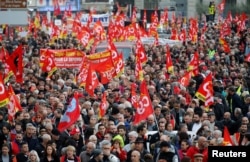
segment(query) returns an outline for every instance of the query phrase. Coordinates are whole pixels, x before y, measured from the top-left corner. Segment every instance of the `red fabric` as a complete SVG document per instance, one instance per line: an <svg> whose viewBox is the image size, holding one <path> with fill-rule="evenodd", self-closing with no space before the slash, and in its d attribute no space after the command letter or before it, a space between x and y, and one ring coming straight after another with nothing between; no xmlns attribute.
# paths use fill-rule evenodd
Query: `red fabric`
<svg viewBox="0 0 250 162"><path fill-rule="evenodd" d="M204 158L203 156L203 162L208 162L208 149L207 148L205 149L201 152L197 147L193 146L191 147L187 150L187 156L189 156L192 160L192 162L194 162L194 154L199 153L203 154Z"/></svg>
<svg viewBox="0 0 250 162"><path fill-rule="evenodd" d="M119 155L116 151L118 157L120 160L120 162L125 162L127 158L127 154L121 147L120 150L121 151ZM111 149L111 152L113 152L114 148L113 146Z"/></svg>
<svg viewBox="0 0 250 162"><path fill-rule="evenodd" d="M104 135L103 135L99 132L97 132L96 135L97 139L101 141L104 140ZM105 132L105 134L106 134L106 133Z"/></svg>
<svg viewBox="0 0 250 162"><path fill-rule="evenodd" d="M76 121L80 115L80 108L78 100L78 94L79 93L75 92L74 96L69 105L66 111L61 119L59 124L58 126L58 130L61 132L69 127L76 122Z"/></svg>
<svg viewBox="0 0 250 162"><path fill-rule="evenodd" d="M18 155L16 154L20 153L20 150L18 145L14 140L12 143L11 141L11 146L13 156L14 155Z"/></svg>

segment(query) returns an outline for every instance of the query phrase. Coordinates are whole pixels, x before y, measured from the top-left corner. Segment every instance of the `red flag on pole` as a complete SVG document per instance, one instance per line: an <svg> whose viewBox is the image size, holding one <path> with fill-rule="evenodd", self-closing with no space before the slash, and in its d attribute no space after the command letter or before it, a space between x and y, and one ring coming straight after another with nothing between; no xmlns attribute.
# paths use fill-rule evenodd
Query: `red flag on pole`
<svg viewBox="0 0 250 162"><path fill-rule="evenodd" d="M61 132L68 128L69 127L76 122L80 115L80 108L78 100L78 93L74 93L74 97L72 98L70 103L69 106L68 106L66 111L61 119L59 124L58 126L58 130Z"/></svg>
<svg viewBox="0 0 250 162"><path fill-rule="evenodd" d="M153 114L153 109L149 94L147 89L147 85L145 81L146 80L142 81L141 85L140 86L141 94L139 102L138 107L136 110L136 112L134 122L133 124L136 124L146 119L149 115Z"/></svg>
<svg viewBox="0 0 250 162"><path fill-rule="evenodd" d="M228 130L227 126L224 126L224 134L223 132L224 142L223 140L224 145L232 145L233 144L232 140L230 136L229 130Z"/></svg>

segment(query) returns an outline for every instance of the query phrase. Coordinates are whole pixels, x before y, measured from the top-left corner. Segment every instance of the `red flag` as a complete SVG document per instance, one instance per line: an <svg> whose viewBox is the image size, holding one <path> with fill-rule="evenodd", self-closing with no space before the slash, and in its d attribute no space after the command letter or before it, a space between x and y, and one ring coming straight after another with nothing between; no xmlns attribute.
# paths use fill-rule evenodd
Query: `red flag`
<svg viewBox="0 0 250 162"><path fill-rule="evenodd" d="M221 0L223 1L218 5L219 12L222 13L224 11L225 5L225 0Z"/></svg>
<svg viewBox="0 0 250 162"><path fill-rule="evenodd" d="M145 81L145 80L141 82L140 88L141 92L140 99L138 105L138 109L137 107L134 121L134 124L136 124L146 119L149 115L153 114L153 110L152 105L149 94L147 89L147 85Z"/></svg>
<svg viewBox="0 0 250 162"><path fill-rule="evenodd" d="M178 87L177 85L173 87L173 93L177 95L180 94L180 90L181 91L179 87L179 85Z"/></svg>
<svg viewBox="0 0 250 162"><path fill-rule="evenodd" d="M136 92L137 85L134 83L132 83L131 86L131 103L133 107L137 109L139 104L138 103L138 98Z"/></svg>
<svg viewBox="0 0 250 162"><path fill-rule="evenodd" d="M182 86L186 87L190 84L189 83L192 76L192 71L188 72L186 72L182 78L180 78L179 82Z"/></svg>
<svg viewBox="0 0 250 162"><path fill-rule="evenodd" d="M249 54L247 54L246 58L245 56L245 61L248 62L250 62L250 52Z"/></svg>
<svg viewBox="0 0 250 162"><path fill-rule="evenodd" d="M54 16L60 15L60 13L61 13L59 4L58 0L55 0L54 7Z"/></svg>
<svg viewBox="0 0 250 162"><path fill-rule="evenodd" d="M80 86L81 87L85 87L86 83L86 81L88 74L89 63L88 63L85 61L83 61L83 62L80 69L78 76L77 74L77 79L76 79Z"/></svg>
<svg viewBox="0 0 250 162"><path fill-rule="evenodd" d="M212 74L213 73L209 73L203 81L195 95L197 98L204 102L206 107L209 106L214 103L213 94L214 92L213 91Z"/></svg>
<svg viewBox="0 0 250 162"><path fill-rule="evenodd" d="M186 40L186 30L184 29L182 29L180 35L179 36L179 40L183 42L187 41Z"/></svg>
<svg viewBox="0 0 250 162"><path fill-rule="evenodd" d="M143 45L139 37L136 42L136 48L137 46L136 50L136 54L138 58L142 64L146 62L147 62L148 58L147 60L147 56Z"/></svg>
<svg viewBox="0 0 250 162"><path fill-rule="evenodd" d="M2 59L2 63L4 68L4 74L3 72L4 79L3 77L4 83L7 83L10 77L14 75L13 68L14 67L15 67L14 63L10 60L10 57L7 51L8 50L6 50L2 47L1 51L0 49L0 54L2 58L0 58L1 61Z"/></svg>
<svg viewBox="0 0 250 162"><path fill-rule="evenodd" d="M7 105L9 101L8 94L6 90L3 82L3 78L1 72L0 74L0 108L6 106Z"/></svg>
<svg viewBox="0 0 250 162"><path fill-rule="evenodd" d="M23 52L22 45L20 45L19 47L18 45L18 49L17 47L14 52L13 52L9 58L7 58L6 62L7 62L14 73L14 74L16 78L16 82L21 83L23 82L23 75L22 77L23 73Z"/></svg>
<svg viewBox="0 0 250 162"><path fill-rule="evenodd" d="M99 84L99 80L98 80L96 72L94 71L91 64L89 65L88 74L86 80L86 84L85 88L88 93L90 96L94 96L94 90Z"/></svg>
<svg viewBox="0 0 250 162"><path fill-rule="evenodd" d="M55 65L54 59L52 55L53 54L48 51L50 50L47 50L45 55L45 59L43 63L42 70L42 71L47 72L48 72L48 76L46 77L51 77L53 73L57 70L56 63Z"/></svg>
<svg viewBox="0 0 250 162"><path fill-rule="evenodd" d="M69 106L68 106L66 111L61 119L59 124L58 126L58 130L61 132L68 128L69 127L76 122L80 115L80 108L78 100L78 92L77 94L75 91L74 96L71 100Z"/></svg>
<svg viewBox="0 0 250 162"><path fill-rule="evenodd" d="M15 113L19 111L22 111L22 107L21 107L18 97L14 92L12 87L11 84L8 86L9 96L9 100L10 102L8 104L8 119L9 121L13 121L14 119Z"/></svg>
<svg viewBox="0 0 250 162"><path fill-rule="evenodd" d="M232 140L230 136L229 130L228 130L227 126L224 126L224 131L223 136L224 140L223 141L224 145L232 145L233 144Z"/></svg>
<svg viewBox="0 0 250 162"><path fill-rule="evenodd" d="M106 95L107 95L105 91L102 96L101 103L99 109L99 118L102 118L106 113L107 107L108 109L107 104Z"/></svg>
<svg viewBox="0 0 250 162"><path fill-rule="evenodd" d="M173 63L171 57L170 49L167 45L166 49L167 47L166 54L166 68L168 72L168 73L173 74L174 72Z"/></svg>
<svg viewBox="0 0 250 162"><path fill-rule="evenodd" d="M141 60L138 58L138 54L136 57L136 61L135 74L136 80L141 81L143 80L143 69L141 64Z"/></svg>
<svg viewBox="0 0 250 162"><path fill-rule="evenodd" d="M191 71L197 68L198 68L199 62L199 56L198 52L195 52L188 66L188 71Z"/></svg>

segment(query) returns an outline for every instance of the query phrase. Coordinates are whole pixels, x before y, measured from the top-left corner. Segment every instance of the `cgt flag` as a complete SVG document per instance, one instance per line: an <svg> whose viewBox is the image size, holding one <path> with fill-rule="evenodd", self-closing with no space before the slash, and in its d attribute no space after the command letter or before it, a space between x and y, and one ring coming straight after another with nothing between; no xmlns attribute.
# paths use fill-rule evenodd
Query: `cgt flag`
<svg viewBox="0 0 250 162"><path fill-rule="evenodd" d="M76 122L80 115L80 108L79 104L78 99L79 94L75 92L74 95L74 96L71 101L68 107L67 108L67 109L60 121L59 125L58 126L58 130L61 132L68 128L69 127Z"/></svg>
<svg viewBox="0 0 250 162"><path fill-rule="evenodd" d="M9 102L8 93L7 93L2 77L3 79L1 72L0 75L0 108L6 106Z"/></svg>
<svg viewBox="0 0 250 162"><path fill-rule="evenodd" d="M134 120L134 123L132 124L137 124L142 121L146 119L149 115L153 114L153 110L151 100L148 92L147 87L145 80L143 81L142 82L140 86L141 93L140 98L138 105L137 109L136 107L136 112Z"/></svg>

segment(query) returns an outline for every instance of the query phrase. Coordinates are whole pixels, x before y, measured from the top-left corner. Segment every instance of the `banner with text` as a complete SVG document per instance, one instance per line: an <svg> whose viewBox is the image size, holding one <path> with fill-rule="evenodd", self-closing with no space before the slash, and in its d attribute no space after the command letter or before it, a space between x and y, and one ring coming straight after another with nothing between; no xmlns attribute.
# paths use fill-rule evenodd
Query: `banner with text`
<svg viewBox="0 0 250 162"><path fill-rule="evenodd" d="M109 14L93 14L92 17L92 23L89 25L93 26L93 24L99 20L102 24L105 28L106 27L109 25L109 16L110 18ZM81 21L82 24L85 25L87 24L89 18L89 14L82 14Z"/></svg>
<svg viewBox="0 0 250 162"><path fill-rule="evenodd" d="M63 50L49 50L47 51L53 53L55 63L58 68L79 68L82 62L85 57L85 54L81 51L74 49L67 49ZM45 59L46 55L46 53L47 49L41 49L40 52L40 64Z"/></svg>

